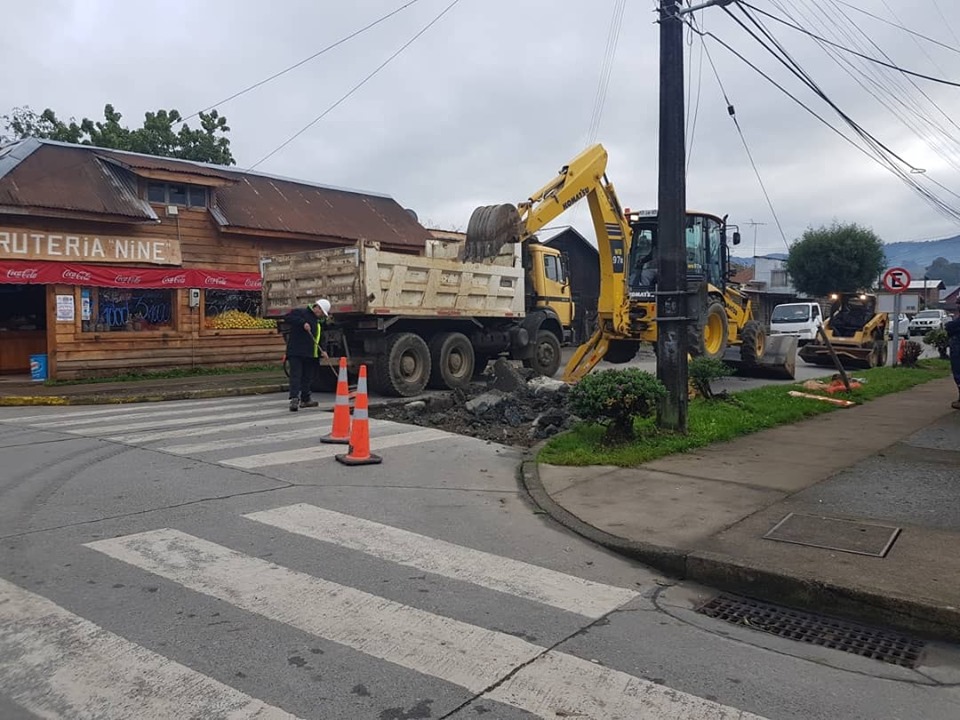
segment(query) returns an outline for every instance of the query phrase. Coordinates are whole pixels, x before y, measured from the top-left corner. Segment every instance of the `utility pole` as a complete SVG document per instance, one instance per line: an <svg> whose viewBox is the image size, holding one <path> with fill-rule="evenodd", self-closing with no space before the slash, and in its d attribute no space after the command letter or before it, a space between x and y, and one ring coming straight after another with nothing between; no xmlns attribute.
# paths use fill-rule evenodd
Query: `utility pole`
<svg viewBox="0 0 960 720"><path fill-rule="evenodd" d="M660 41L658 237L657 342L657 376L667 389L667 396L658 408L658 427L686 434L688 399L688 347L687 328L689 320L685 232L686 218L685 125L683 15L714 5L728 5L734 0L709 0L699 5L681 9L683 0L659 0Z"/></svg>
<svg viewBox="0 0 960 720"><path fill-rule="evenodd" d="M687 429L688 364L687 311L687 274L685 244L685 114L683 60L683 24L680 17L680 0L660 0L660 82L658 224L657 354L657 375L667 390L667 396L658 408L658 426L664 429L685 433Z"/></svg>

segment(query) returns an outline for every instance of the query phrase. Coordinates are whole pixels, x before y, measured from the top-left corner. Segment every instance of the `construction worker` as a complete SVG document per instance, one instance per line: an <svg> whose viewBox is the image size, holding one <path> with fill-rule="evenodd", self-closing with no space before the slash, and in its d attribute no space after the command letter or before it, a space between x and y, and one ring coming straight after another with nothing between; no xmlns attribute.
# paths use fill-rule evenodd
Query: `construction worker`
<svg viewBox="0 0 960 720"><path fill-rule="evenodd" d="M320 345L322 328L330 315L330 302L326 299L318 299L306 308L297 308L288 313L285 320L290 329L287 335L287 356L290 365L289 408L291 412L296 412L302 407L317 407L319 402L311 400L311 387L319 357L327 358L327 354Z"/></svg>
<svg viewBox="0 0 960 720"><path fill-rule="evenodd" d="M960 410L960 297L957 298L956 313L954 319L947 322L944 327L948 335L949 341L949 353L951 369L953 377L958 389L958 399L950 405L955 409Z"/></svg>

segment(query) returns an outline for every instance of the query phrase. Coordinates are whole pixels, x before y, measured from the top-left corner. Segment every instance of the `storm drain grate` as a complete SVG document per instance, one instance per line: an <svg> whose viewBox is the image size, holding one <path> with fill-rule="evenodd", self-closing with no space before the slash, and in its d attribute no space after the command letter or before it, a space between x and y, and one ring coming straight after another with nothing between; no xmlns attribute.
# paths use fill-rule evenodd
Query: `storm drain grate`
<svg viewBox="0 0 960 720"><path fill-rule="evenodd" d="M772 634L781 637L837 650L912 669L918 664L925 645L924 641L898 633L736 596L722 594L704 603L696 611L707 616Z"/></svg>

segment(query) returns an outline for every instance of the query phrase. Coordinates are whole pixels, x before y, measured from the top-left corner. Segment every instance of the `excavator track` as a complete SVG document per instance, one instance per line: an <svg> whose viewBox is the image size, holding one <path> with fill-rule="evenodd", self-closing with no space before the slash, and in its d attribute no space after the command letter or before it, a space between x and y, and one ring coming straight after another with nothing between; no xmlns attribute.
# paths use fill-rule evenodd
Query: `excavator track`
<svg viewBox="0 0 960 720"><path fill-rule="evenodd" d="M508 243L516 243L520 241L522 229L521 217L515 205L507 204L477 207L472 213L467 228L464 252L464 262L479 262L496 257L502 247Z"/></svg>

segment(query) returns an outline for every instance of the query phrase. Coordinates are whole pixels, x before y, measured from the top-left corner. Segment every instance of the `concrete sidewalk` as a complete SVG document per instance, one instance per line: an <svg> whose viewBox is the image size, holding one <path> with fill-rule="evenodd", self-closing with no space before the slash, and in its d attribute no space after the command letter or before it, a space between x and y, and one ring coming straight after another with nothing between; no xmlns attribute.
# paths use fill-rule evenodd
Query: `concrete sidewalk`
<svg viewBox="0 0 960 720"><path fill-rule="evenodd" d="M575 531L603 545L675 575L734 592L826 613L858 618L960 641L960 413L948 407L956 392L952 379L943 379L853 407L630 468L546 466L530 460L524 464L524 482L531 496L548 514ZM772 530L780 539L764 538Z"/></svg>

